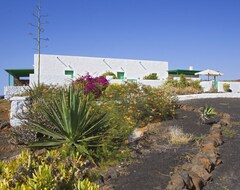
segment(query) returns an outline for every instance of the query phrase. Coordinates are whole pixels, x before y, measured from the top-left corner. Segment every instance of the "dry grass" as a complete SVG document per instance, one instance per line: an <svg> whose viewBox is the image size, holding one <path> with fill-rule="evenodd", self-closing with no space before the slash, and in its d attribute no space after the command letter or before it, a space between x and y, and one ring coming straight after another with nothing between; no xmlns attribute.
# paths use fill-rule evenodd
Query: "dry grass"
<svg viewBox="0 0 240 190"><path fill-rule="evenodd" d="M191 134L183 133L183 130L180 128L176 126L174 126L169 128L169 139L168 139L170 144L178 145L181 144L186 144L190 142L192 139L193 141L193 135Z"/></svg>

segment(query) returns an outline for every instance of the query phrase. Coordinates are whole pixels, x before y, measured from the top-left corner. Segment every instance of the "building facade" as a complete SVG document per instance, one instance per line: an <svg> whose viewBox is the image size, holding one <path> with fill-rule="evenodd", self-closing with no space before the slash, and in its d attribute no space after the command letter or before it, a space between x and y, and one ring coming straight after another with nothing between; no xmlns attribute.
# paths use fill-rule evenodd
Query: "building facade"
<svg viewBox="0 0 240 190"><path fill-rule="evenodd" d="M72 56L58 55L49 55L41 54L40 71L40 83L51 84L58 84L60 85L68 83L73 80L88 73L94 76L98 76L108 71L112 72L116 75L118 79L123 80L139 80L143 79L143 77L152 73L156 73L160 81L168 78L168 62L160 61L139 60L125 59L106 58L88 57ZM30 85L38 82L38 55L34 55L34 74L30 74Z"/></svg>

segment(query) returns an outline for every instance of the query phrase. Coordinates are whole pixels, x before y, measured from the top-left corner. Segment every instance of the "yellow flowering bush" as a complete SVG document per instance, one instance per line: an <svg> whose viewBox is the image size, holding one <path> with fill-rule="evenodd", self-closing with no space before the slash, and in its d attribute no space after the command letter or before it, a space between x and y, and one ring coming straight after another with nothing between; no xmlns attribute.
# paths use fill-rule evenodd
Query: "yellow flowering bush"
<svg viewBox="0 0 240 190"><path fill-rule="evenodd" d="M23 151L15 160L0 161L0 189L5 190L13 189L20 190L41 190L45 189L47 190L64 189L95 190L99 189L99 186L95 184L90 182L87 178L83 179L84 174L82 168L84 165L83 159L79 153L68 152L69 147L62 147L61 149L55 150L44 151L39 153L35 153L30 151Z"/></svg>
<svg viewBox="0 0 240 190"><path fill-rule="evenodd" d="M163 120L174 116L175 112L174 111L176 103L173 98L171 94L169 94L164 90L160 88L156 88L148 86L140 85L136 83L128 83L124 84L113 84L108 87L105 91L102 98L103 101L106 106L106 109L115 110L116 114L121 114L124 120L128 122L132 126L140 126L145 124L148 122L155 120Z"/></svg>

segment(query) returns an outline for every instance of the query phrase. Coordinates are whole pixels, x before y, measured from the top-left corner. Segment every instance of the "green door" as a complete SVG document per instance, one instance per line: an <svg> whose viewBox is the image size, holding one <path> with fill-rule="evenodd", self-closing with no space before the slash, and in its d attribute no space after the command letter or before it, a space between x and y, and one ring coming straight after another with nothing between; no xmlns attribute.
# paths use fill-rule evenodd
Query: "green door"
<svg viewBox="0 0 240 190"><path fill-rule="evenodd" d="M117 78L120 79L124 79L124 72L117 72Z"/></svg>

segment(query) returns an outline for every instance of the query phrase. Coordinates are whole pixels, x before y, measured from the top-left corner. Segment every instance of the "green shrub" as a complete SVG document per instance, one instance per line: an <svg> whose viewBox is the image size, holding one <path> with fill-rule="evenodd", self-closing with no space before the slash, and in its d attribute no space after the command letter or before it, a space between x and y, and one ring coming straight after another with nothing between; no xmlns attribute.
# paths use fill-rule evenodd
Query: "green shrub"
<svg viewBox="0 0 240 190"><path fill-rule="evenodd" d="M188 86L187 81L187 79L186 79L184 74L180 74L180 78L179 82L178 87L182 88L186 88Z"/></svg>
<svg viewBox="0 0 240 190"><path fill-rule="evenodd" d="M117 79L116 73L115 75L113 72L108 71L104 73L101 75L106 77L107 76L112 76L114 78L112 79Z"/></svg>
<svg viewBox="0 0 240 190"><path fill-rule="evenodd" d="M158 78L157 73L152 73L146 76L145 75L143 79L146 80L158 80Z"/></svg>
<svg viewBox="0 0 240 190"><path fill-rule="evenodd" d="M112 103L110 104L115 107L110 109L117 109L117 113L121 113L125 120L129 121L129 123L133 126L145 125L146 123L157 119L160 120L166 119L174 115L174 111L175 103L172 98L172 95L168 94L160 88L154 88L149 86L139 85L136 83L127 83L125 84L113 84L108 87L102 97L106 100L106 104Z"/></svg>
<svg viewBox="0 0 240 190"><path fill-rule="evenodd" d="M181 74L180 76L180 80L176 80L172 78L168 78L164 84L162 85L162 89L163 88L170 93L178 95L190 94L194 94L202 92L203 90L200 84L200 80L196 80L186 79L184 75Z"/></svg>
<svg viewBox="0 0 240 190"><path fill-rule="evenodd" d="M223 86L224 91L227 92L230 90L230 84L226 83L224 83Z"/></svg>
<svg viewBox="0 0 240 190"><path fill-rule="evenodd" d="M28 151L24 151L14 160L0 161L0 189L6 190L10 189L37 190L47 189L51 190L60 189L70 189L88 190L90 189L95 190L99 189L99 186L95 184L90 182L87 178L83 179L85 174L84 171L85 165L80 154L68 153L67 152L68 147L64 146L58 150L42 151L42 153L36 153Z"/></svg>

